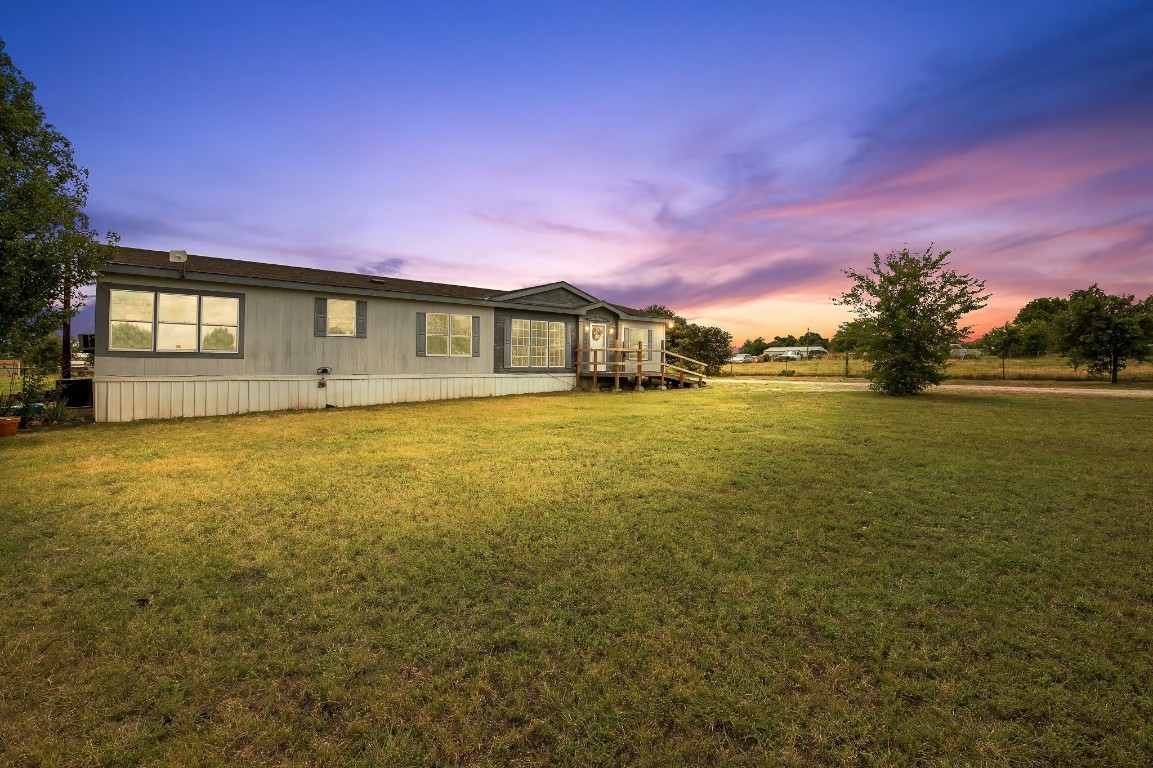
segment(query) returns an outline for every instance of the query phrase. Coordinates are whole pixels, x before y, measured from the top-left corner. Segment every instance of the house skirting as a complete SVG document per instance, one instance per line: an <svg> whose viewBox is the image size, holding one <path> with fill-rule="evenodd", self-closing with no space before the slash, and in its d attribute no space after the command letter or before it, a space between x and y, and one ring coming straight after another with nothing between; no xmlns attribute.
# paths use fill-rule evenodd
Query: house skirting
<svg viewBox="0 0 1153 768"><path fill-rule="evenodd" d="M327 376L323 388L318 386L319 376L195 377L96 377L94 381L95 421L110 422L223 415L252 412L354 406L475 397L485 397L572 390L577 384L573 374L477 374L435 376L389 375Z"/></svg>

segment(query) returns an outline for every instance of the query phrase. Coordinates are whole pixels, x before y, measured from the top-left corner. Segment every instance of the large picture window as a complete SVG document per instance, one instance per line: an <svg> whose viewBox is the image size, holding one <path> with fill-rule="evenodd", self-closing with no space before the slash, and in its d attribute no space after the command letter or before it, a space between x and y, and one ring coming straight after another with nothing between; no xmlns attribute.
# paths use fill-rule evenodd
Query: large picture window
<svg viewBox="0 0 1153 768"><path fill-rule="evenodd" d="M123 289L109 289L108 350L131 352L236 354L239 350L240 322L240 297Z"/></svg>
<svg viewBox="0 0 1153 768"><path fill-rule="evenodd" d="M511 319L510 344L511 348L510 361L511 367L565 367L566 324L562 322L554 322L538 320Z"/></svg>

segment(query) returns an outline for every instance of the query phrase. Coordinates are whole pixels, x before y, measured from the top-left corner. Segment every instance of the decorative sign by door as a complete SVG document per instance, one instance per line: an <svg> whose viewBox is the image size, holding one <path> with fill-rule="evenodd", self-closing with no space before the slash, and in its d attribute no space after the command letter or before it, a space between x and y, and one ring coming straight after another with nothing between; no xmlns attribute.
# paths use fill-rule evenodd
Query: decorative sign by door
<svg viewBox="0 0 1153 768"><path fill-rule="evenodd" d="M591 329L592 339L595 342L599 342L603 339L605 331L604 326L597 325L593 325Z"/></svg>

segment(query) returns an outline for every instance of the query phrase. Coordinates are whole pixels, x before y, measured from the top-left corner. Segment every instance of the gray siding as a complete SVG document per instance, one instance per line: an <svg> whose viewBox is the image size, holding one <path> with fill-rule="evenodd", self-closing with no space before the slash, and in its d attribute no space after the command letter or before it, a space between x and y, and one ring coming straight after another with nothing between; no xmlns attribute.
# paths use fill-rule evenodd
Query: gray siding
<svg viewBox="0 0 1153 768"><path fill-rule="evenodd" d="M666 325L662 321L651 322L632 320L621 320L620 338L623 340L627 335L631 336L628 346L635 349L638 340L643 342L647 350L658 350L658 352L648 352L645 357L646 361L659 363L659 352L662 343L665 339ZM649 331L651 331L652 340L650 348L648 340ZM626 334L626 329L630 330L631 334Z"/></svg>
<svg viewBox="0 0 1153 768"><path fill-rule="evenodd" d="M563 287L519 297L515 301L521 304L546 305L551 307L578 308L589 304L588 300Z"/></svg>
<svg viewBox="0 0 1153 768"><path fill-rule="evenodd" d="M493 343L486 336L492 326L493 308L387 298L368 298L366 338L314 336L314 298L350 298L337 292L316 289L296 290L237 285L228 292L244 294L243 321L243 358L117 356L114 352L95 355L95 376L222 376L237 377L270 375L313 376L319 367L331 367L333 375L362 374L387 375L407 374L430 375L487 374L493 372ZM417 357L415 353L416 312L450 312L480 317L479 355L472 357ZM111 283L161 289L173 288L219 292L222 284L184 280L168 280L117 274ZM107 324L97 325L97 338L107 338Z"/></svg>
<svg viewBox="0 0 1153 768"><path fill-rule="evenodd" d="M617 315L604 308L597 308L588 312L585 316L585 320L589 322L605 322L615 324L618 319Z"/></svg>

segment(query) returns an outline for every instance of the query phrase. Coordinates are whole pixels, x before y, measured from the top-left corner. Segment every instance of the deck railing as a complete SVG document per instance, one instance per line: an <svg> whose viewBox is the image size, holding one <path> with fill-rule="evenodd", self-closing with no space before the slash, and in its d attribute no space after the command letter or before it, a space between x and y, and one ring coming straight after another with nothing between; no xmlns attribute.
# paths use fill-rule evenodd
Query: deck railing
<svg viewBox="0 0 1153 768"><path fill-rule="evenodd" d="M674 381L683 388L686 382L701 385L705 383L706 377L703 372L706 364L680 354L668 351L663 340L659 349L647 348L639 341L636 347L601 347L593 348L577 347L577 377L591 377L593 390L598 388L600 378L612 378L614 391L620 391L620 377L635 377L635 390L642 391L644 379L658 377L662 390L668 381ZM667 358L675 358L684 364L679 366L669 362ZM701 371L683 366L700 366ZM653 360L654 353L657 353L657 359Z"/></svg>

